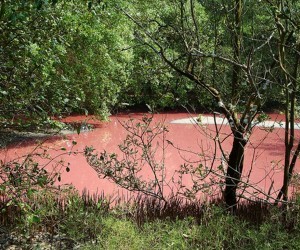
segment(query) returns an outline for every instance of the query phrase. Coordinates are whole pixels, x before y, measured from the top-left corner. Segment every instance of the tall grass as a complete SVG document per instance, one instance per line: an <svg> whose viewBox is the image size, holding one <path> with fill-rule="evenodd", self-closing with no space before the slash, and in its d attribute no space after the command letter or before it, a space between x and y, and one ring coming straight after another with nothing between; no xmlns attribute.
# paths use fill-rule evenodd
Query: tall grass
<svg viewBox="0 0 300 250"><path fill-rule="evenodd" d="M9 234L14 233L26 237L40 233L46 233L50 235L46 240L57 249L71 249L76 246L80 249L223 249L300 249L300 229L299 225L300 213L300 203L296 200L283 215L281 208L265 204L261 202L244 202L239 205L235 216L229 214L219 199L209 203L192 202L176 198L169 199L166 203L152 198L138 197L128 202L121 201L113 206L103 195L97 196L90 196L86 194L80 195L71 189L59 192L54 192L47 190L40 190L27 205L31 209L19 211L8 206L0 215L2 226ZM36 242L31 239L21 249L32 249ZM68 242L68 244L57 245L58 240Z"/></svg>

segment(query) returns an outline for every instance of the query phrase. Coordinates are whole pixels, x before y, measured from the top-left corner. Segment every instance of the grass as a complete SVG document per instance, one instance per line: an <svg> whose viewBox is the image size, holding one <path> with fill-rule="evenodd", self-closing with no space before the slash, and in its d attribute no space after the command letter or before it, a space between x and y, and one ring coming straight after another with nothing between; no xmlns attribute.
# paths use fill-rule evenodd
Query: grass
<svg viewBox="0 0 300 250"><path fill-rule="evenodd" d="M98 239L98 244L87 244L81 249L158 249L251 249L299 249L300 245L299 232L289 233L280 226L274 226L269 223L264 223L257 228L253 228L248 224L235 219L230 216L221 214L217 211L212 215L212 219L209 223L198 225L192 217L177 221L159 220L144 224L142 228L138 228L134 222L124 219L106 218L104 225L105 231Z"/></svg>
<svg viewBox="0 0 300 250"><path fill-rule="evenodd" d="M172 199L166 204L147 198L137 198L135 205L131 204L121 203L112 208L110 202L103 197L91 197L87 195L79 196L73 189L58 193L54 193L46 190L41 190L28 204L31 209L19 211L12 209L1 212L2 219L2 227L8 235L18 235L18 240L9 244L19 245L23 249L42 249L41 244L45 241L54 249L71 249L75 247L79 249L119 249L123 250L146 249L275 249L300 249L300 202L295 202L283 216L282 209L264 205L258 202L241 204L238 209L237 215L233 216L227 213L220 202L205 204L184 201L179 199ZM47 240L35 240L34 235L47 234ZM255 217L250 216L252 212Z"/></svg>

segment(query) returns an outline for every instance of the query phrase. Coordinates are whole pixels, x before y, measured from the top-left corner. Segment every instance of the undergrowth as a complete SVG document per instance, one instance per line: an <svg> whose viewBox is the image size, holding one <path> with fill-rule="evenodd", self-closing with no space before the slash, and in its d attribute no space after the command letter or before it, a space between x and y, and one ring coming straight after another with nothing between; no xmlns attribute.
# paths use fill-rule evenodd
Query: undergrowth
<svg viewBox="0 0 300 250"><path fill-rule="evenodd" d="M5 231L7 239L12 235L18 235L24 240L5 240L2 234L2 249L10 245L19 245L20 249L39 249L35 235L42 234L50 235L46 240L51 249L145 249L300 249L300 229L299 225L300 213L300 203L295 201L284 214L281 208L257 202L245 202L240 204L235 216L228 214L219 200L212 202L191 202L173 198L164 203L153 198L139 197L128 203L121 201L113 203L102 195L98 196L91 196L87 194L79 195L72 188L55 192L47 190L40 190L28 204L31 209L18 211L18 208L8 207L1 212L1 232ZM57 240L67 242L68 244L57 244Z"/></svg>

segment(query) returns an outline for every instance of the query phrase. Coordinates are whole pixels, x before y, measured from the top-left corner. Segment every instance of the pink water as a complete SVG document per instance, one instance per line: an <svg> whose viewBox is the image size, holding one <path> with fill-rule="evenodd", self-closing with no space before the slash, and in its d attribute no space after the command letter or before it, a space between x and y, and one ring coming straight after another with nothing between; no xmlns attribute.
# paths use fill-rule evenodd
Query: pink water
<svg viewBox="0 0 300 250"><path fill-rule="evenodd" d="M246 152L245 159L244 175L243 180L252 185L243 194L248 197L253 197L258 190L267 193L269 192L274 197L282 184L282 168L284 156L284 129L275 129L271 134L260 128L255 128ZM215 125L206 125L201 127L190 124L171 124L170 122L176 119L186 118L191 115L185 113L154 114L154 122L163 122L168 127L169 131L166 138L173 143L165 149L165 163L167 178L169 181L177 169L187 161L194 161L202 159L201 164L209 166L212 161L212 157L215 153L214 145L214 141L208 137L215 138ZM120 123L128 120L129 116L137 119L142 118L143 114L137 113L135 114L122 114L111 116L109 122L100 122L89 117L81 116L74 116L66 118L65 121L70 122L76 122L85 121L96 126L94 130L77 134L75 133L64 136L66 137L58 136L47 141L43 145L49 149L53 157L63 152L57 151L53 149L65 148L67 150L82 152L86 146L92 146L99 152L105 149L108 152L119 152L118 146L124 139L127 132ZM61 157L65 162L70 162L70 173L63 168L61 170L61 181L56 184L59 185L72 184L77 190L81 191L86 190L90 193L99 193L103 192L108 195L127 194L124 190L119 188L109 180L98 178L97 174L87 163L83 155L65 155ZM10 147L1 151L1 159L7 161L32 151L35 144L32 142L23 142ZM225 139L230 132L229 126L223 126L220 132L220 139ZM228 154L232 143L230 138L222 142L223 150ZM217 171L217 167L221 164L220 157L220 150L216 150L216 154L217 158L214 163L213 169ZM214 181L218 182L222 180L215 175L211 175L203 181L208 183ZM192 185L191 177L185 176L183 181L186 186ZM220 187L214 186L214 192L220 193ZM157 158L161 159L163 155L162 152L157 152ZM282 119L282 117L271 115L273 119ZM298 162L295 172L300 171L300 166ZM186 151L191 151L199 153L198 156L190 153ZM145 176L149 175L149 170L145 169L144 174ZM178 151L175 147L179 147L185 150L185 151ZM76 141L78 145L72 146L72 141ZM203 161L202 155L206 155L206 161ZM298 131L296 138L300 138Z"/></svg>

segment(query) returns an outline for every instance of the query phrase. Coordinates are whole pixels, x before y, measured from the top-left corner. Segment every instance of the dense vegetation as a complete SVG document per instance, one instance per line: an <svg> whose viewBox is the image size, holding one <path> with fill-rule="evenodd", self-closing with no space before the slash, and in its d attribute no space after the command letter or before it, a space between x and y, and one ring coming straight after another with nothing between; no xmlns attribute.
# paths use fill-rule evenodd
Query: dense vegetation
<svg viewBox="0 0 300 250"><path fill-rule="evenodd" d="M19 117L23 119L28 117L46 120L47 117L73 113L96 113L106 117L109 111L117 102L121 86L125 86L128 79L126 68L130 61L130 54L121 51L128 41L126 29L126 19L120 15L105 9L105 5L97 6L98 14L91 10L83 1L76 3L65 1L1 1L1 91L1 118L8 122L18 122Z"/></svg>
<svg viewBox="0 0 300 250"><path fill-rule="evenodd" d="M267 117L262 113L269 109L281 109L285 115L285 146L282 159L283 185L274 200L275 205L282 201L283 210L272 209L267 221L253 225L221 212L212 205L208 207L207 219L199 221L192 219L145 222L140 229L136 224L114 210L97 213L85 210L87 204L81 204L81 198L68 195L64 204L59 207L60 200L53 200L52 211L43 200L31 205L26 199L42 193L46 189L51 189L56 178L61 178L57 172L51 177L46 170L28 156L23 161L1 162L1 194L4 212L12 208L20 209L20 221L15 222L25 231L42 228L44 222L59 221L51 229L55 233L63 232L75 242L84 241L85 237L79 230L91 232L94 238L100 237L101 245L106 248L117 248L121 244L132 250L143 245L145 249L152 247L155 234L162 236L156 248L250 248L263 246L267 248L296 248L298 244L299 210L297 202L289 209L288 190L300 151L300 143L296 136L294 123L298 116L300 48L300 1L277 0L249 1L235 0L229 1L217 0L209 1L195 0L131 1L115 0L68 1L62 0L0 0L0 114L1 130L8 128L19 129L59 126L52 118L75 113L96 115L105 120L110 113L127 108L147 108L151 110L186 108L220 112L229 122L231 133L225 136L233 139L230 153L224 153L218 135L214 138L216 150L221 151L226 167L223 177L225 203L233 214L238 214L237 191L242 177L245 151L254 126ZM143 188L156 190L158 181L151 186L141 185L135 174L139 168L135 162L126 165L113 154L97 154L90 148L85 152L89 164L101 174L124 185L124 179L128 189L139 191ZM132 147L140 147L143 156L151 155L151 144L143 143L166 129L151 130L146 117L141 123L127 127L127 131L133 131L132 137L127 137L128 147L123 147L123 153L132 156ZM79 229L73 223L75 217L96 227ZM184 169L186 174L199 174L199 169ZM39 157L52 161L46 150ZM148 157L148 161L154 172L159 170ZM166 202L165 197L152 195ZM194 190L200 189L196 182ZM91 206L99 209L98 203ZM135 137L142 139L141 144Z"/></svg>
<svg viewBox="0 0 300 250"><path fill-rule="evenodd" d="M148 17L153 18L148 30L155 32L155 36L166 37L162 41L168 49L168 55L175 58L185 51L178 33L180 28L179 5L168 1L152 1L148 3L136 3L132 1L72 1L50 1L46 0L26 1L18 1L2 0L1 4L0 25L1 32L0 45L0 74L0 114L2 122L16 125L27 117L47 121L47 117L58 116L72 113L97 114L104 118L110 113L128 105L146 108L146 104L154 109L187 107L191 109L200 108L210 111L215 105L207 93L177 72L170 70L166 64L162 62L157 53L143 43L136 25L121 12L120 8L128 9L137 15L144 24L149 22ZM196 31L191 28L190 32L196 32L201 40L201 47L209 53L213 51L224 56L231 52L232 33L228 32L229 27L223 24L230 16L226 10L231 6L218 1L209 2L201 1L195 7L197 18L201 23ZM267 38L266 31L273 31L272 9L262 3L254 8L251 1L244 6L243 23L244 50L264 43ZM212 86L219 85L229 99L231 92L230 80L232 72L227 65L212 59L201 62L199 67L194 69L201 78L210 81ZM269 107L280 108L284 94L281 88L278 92L277 84L273 83L269 91L271 96L264 96L264 102L267 101ZM264 45L258 54L260 67L273 62L268 57L270 48ZM188 20L189 13L185 13L187 25L192 25L192 19ZM291 9L293 15L298 15L297 8ZM174 29L164 29L165 25ZM196 36L188 33L184 36ZM296 39L296 32L291 39Z"/></svg>
<svg viewBox="0 0 300 250"><path fill-rule="evenodd" d="M299 221L300 217L299 202L295 203L288 214L282 217L282 210L268 205L264 205L259 202L242 204L238 207L237 216L227 214L220 203L210 204L188 203L178 200L171 200L165 205L154 199L137 200L136 206L131 202L127 204L122 203L111 209L110 201L102 197L94 198L86 196L81 197L72 190L66 190L58 196L48 191L44 191L27 203L34 208L22 215L15 211L9 211L3 214L0 218L4 226L0 234L0 241L4 250L9 247L16 249L116 249L124 250L129 249L223 249L298 249L300 243L299 232L300 234Z"/></svg>
<svg viewBox="0 0 300 250"><path fill-rule="evenodd" d="M192 93L195 88L192 84L186 82L181 84L182 80L166 68L157 56L135 40L132 22L114 8L114 4L103 2L87 3L83 1L76 2L70 1L42 1L1 1L0 28L1 26L0 55L1 65L0 114L2 122L16 125L28 117L46 121L48 117L57 116L73 113L96 114L104 118L111 112L126 103L132 106L143 106L147 104L154 108L174 108L187 103L198 106L206 104L200 102L201 96L189 99L197 94Z"/></svg>

